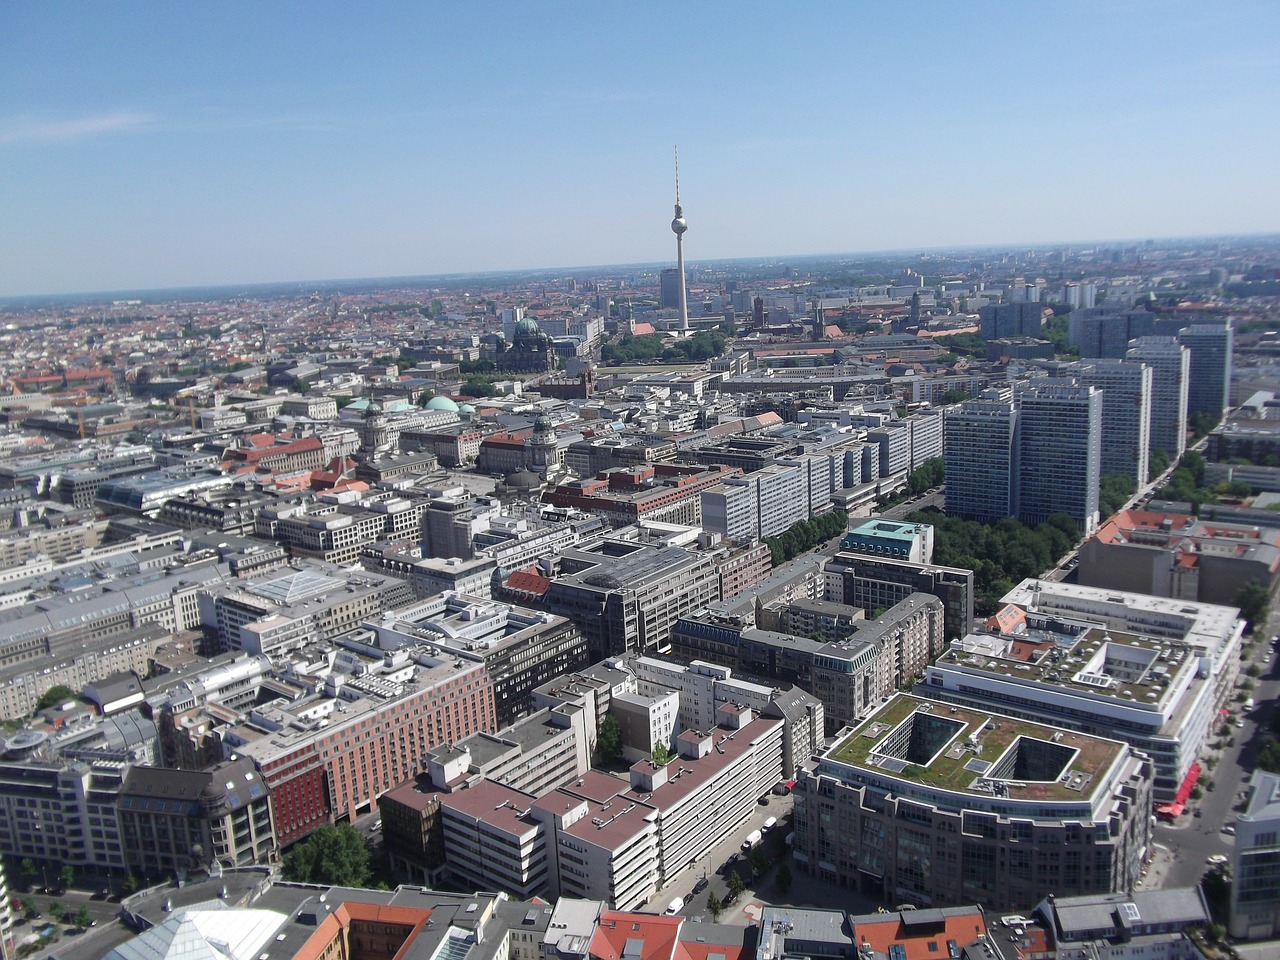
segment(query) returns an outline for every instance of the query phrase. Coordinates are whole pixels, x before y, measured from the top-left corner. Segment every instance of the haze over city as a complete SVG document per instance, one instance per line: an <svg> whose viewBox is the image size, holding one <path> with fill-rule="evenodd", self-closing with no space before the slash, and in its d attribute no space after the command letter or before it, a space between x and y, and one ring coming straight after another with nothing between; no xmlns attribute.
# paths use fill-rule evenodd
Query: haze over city
<svg viewBox="0 0 1280 960"><path fill-rule="evenodd" d="M1280 199L1273 169L1280 96L1275 4L913 4L703 5L458 7L222 4L200 8L134 3L99 5L10 2L0 12L0 165L0 296L659 261L670 258L671 146L679 143L690 260L907 248L1273 232Z"/></svg>

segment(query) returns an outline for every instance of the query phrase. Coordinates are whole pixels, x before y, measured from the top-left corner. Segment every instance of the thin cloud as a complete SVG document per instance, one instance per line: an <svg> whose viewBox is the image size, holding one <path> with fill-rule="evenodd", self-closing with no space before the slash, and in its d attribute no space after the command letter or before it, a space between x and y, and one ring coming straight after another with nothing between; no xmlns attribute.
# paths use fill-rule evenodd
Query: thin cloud
<svg viewBox="0 0 1280 960"><path fill-rule="evenodd" d="M113 111L100 114L70 119L51 119L25 114L0 123L0 145L66 143L97 136L133 132L146 129L154 123L155 118L150 115L135 111Z"/></svg>

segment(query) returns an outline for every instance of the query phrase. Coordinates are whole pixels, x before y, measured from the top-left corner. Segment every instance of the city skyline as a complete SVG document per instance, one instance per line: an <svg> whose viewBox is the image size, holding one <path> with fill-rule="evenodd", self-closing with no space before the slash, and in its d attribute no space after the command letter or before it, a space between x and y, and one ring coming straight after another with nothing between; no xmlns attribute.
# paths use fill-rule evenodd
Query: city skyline
<svg viewBox="0 0 1280 960"><path fill-rule="evenodd" d="M0 297L366 277L428 276L669 261L670 149L680 143L684 200L698 211L692 261L884 251L1272 233L1280 194L1266 166L1278 134L1255 120L1280 106L1280 73L1265 25L1279 16L1273 6L1242 2L1211 10L1150 3L1077 5L1065 11L994 2L959 9L940 4L904 12L818 4L779 18L767 7L611 10L582 7L550 17L514 5L491 15L392 5L369 11L308 7L305 16L244 5L183 12L133 3L103 9L12 3L4 11L0 156L10 174L0 188Z"/></svg>

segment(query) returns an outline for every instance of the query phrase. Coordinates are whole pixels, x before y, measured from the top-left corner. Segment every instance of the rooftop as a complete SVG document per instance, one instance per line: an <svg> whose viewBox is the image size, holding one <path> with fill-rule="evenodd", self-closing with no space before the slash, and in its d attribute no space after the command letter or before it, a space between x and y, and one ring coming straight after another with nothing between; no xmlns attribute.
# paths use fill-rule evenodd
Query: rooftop
<svg viewBox="0 0 1280 960"><path fill-rule="evenodd" d="M895 779L954 792L1020 800L1088 801L1106 779L1105 774L1127 748L1125 744L973 709L948 705L902 694L895 696L824 755L823 759Z"/></svg>

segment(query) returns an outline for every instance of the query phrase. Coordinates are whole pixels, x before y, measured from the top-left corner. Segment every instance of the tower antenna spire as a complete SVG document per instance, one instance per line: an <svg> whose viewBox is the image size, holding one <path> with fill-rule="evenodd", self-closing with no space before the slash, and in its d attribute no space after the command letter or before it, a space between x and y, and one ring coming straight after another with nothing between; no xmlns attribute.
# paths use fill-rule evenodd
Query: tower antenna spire
<svg viewBox="0 0 1280 960"><path fill-rule="evenodd" d="M675 171L675 202L678 209L680 205L680 185L678 159L678 145L674 147Z"/></svg>

